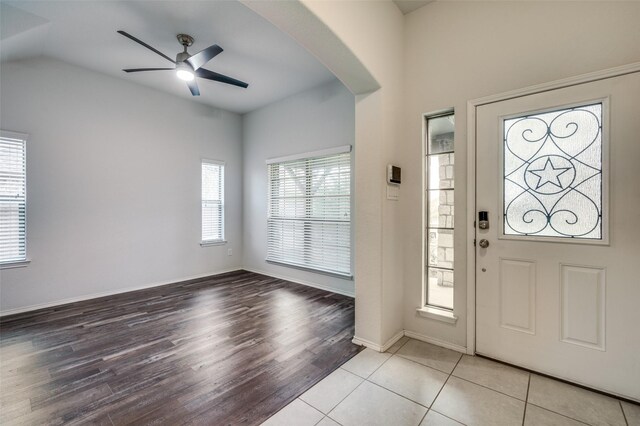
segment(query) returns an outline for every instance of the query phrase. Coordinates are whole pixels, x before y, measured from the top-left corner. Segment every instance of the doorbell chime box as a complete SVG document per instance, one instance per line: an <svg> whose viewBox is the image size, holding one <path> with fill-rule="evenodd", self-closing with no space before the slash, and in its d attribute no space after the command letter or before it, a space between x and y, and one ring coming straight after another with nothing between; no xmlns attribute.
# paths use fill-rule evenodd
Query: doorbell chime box
<svg viewBox="0 0 640 426"><path fill-rule="evenodd" d="M387 167L387 182L390 184L398 184L398 186L401 182L401 168L390 164Z"/></svg>

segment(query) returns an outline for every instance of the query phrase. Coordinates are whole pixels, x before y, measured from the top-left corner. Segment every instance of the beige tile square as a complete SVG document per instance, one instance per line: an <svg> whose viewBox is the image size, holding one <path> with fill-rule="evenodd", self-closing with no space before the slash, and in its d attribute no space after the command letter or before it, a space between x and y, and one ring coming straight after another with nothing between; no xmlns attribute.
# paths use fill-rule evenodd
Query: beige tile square
<svg viewBox="0 0 640 426"><path fill-rule="evenodd" d="M341 425L328 417L324 417L316 426L339 426Z"/></svg>
<svg viewBox="0 0 640 426"><path fill-rule="evenodd" d="M626 424L618 400L555 380L532 374L529 389L528 402L574 419L594 425L618 425L622 426Z"/></svg>
<svg viewBox="0 0 640 426"><path fill-rule="evenodd" d="M525 403L519 400L464 380L451 376L432 406L434 410L460 422L469 425L522 425Z"/></svg>
<svg viewBox="0 0 640 426"><path fill-rule="evenodd" d="M262 426L313 426L321 420L324 416L322 413L300 400L296 399L264 422L263 421Z"/></svg>
<svg viewBox="0 0 640 426"><path fill-rule="evenodd" d="M388 359L392 356L388 353L382 353L366 348L365 349L352 358L340 367L346 370L361 377L366 378L370 375Z"/></svg>
<svg viewBox="0 0 640 426"><path fill-rule="evenodd" d="M315 385L301 396L299 398L313 407L326 414L327 414L341 401L359 385L363 382L364 379L343 369L339 368Z"/></svg>
<svg viewBox="0 0 640 426"><path fill-rule="evenodd" d="M452 373L453 375L506 394L522 400L526 399L529 377L529 373L525 371L496 362L475 356L464 355Z"/></svg>
<svg viewBox="0 0 640 426"><path fill-rule="evenodd" d="M527 404L525 416L524 426L581 426L585 424L580 422L544 409L531 404Z"/></svg>
<svg viewBox="0 0 640 426"><path fill-rule="evenodd" d="M420 426L458 426L462 425L462 424L443 415L432 410L429 411L423 420L420 424Z"/></svg>
<svg viewBox="0 0 640 426"><path fill-rule="evenodd" d="M360 426L365 425L369 426L408 425L418 425L427 409L385 389L369 382L365 381L328 415L343 426Z"/></svg>
<svg viewBox="0 0 640 426"><path fill-rule="evenodd" d="M437 369L446 373L451 373L462 354L458 352L417 340L411 339L395 354L419 363Z"/></svg>
<svg viewBox="0 0 640 426"><path fill-rule="evenodd" d="M621 404L627 421L629 426L640 426L640 405L633 404L622 401L621 400Z"/></svg>
<svg viewBox="0 0 640 426"><path fill-rule="evenodd" d="M403 336L389 348L386 352L394 354L395 353L409 340L411 339L407 338L409 337Z"/></svg>
<svg viewBox="0 0 640 426"><path fill-rule="evenodd" d="M422 365L401 357L393 356L374 373L370 376L368 380L422 405L426 406L430 406L447 379L448 375L440 371Z"/></svg>

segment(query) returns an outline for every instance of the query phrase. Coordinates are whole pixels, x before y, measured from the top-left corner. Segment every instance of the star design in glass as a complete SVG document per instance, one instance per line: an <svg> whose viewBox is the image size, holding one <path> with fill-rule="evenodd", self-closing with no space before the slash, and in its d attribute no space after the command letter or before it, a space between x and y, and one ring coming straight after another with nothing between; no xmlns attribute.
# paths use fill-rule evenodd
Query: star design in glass
<svg viewBox="0 0 640 426"><path fill-rule="evenodd" d="M533 174L539 178L536 188L536 190L542 186L548 183L556 186L561 189L564 189L559 179L561 175L572 168L566 167L561 167L555 168L550 158L547 158L544 168L535 170L529 170L529 172Z"/></svg>

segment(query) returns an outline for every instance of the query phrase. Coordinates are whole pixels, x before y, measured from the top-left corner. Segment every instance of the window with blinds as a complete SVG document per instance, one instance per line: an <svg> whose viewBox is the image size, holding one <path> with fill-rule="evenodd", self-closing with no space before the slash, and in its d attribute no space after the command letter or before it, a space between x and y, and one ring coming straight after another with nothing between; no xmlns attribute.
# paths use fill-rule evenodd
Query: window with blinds
<svg viewBox="0 0 640 426"><path fill-rule="evenodd" d="M343 276L351 277L351 159L350 146L308 155L303 158L293 158L268 161L268 177L269 181L267 235L267 261L311 269Z"/></svg>
<svg viewBox="0 0 640 426"><path fill-rule="evenodd" d="M215 243L220 243L224 241L224 163L215 161L203 160L202 165L202 244Z"/></svg>
<svg viewBox="0 0 640 426"><path fill-rule="evenodd" d="M0 135L0 264L24 261L26 260L26 157L25 136L2 131Z"/></svg>

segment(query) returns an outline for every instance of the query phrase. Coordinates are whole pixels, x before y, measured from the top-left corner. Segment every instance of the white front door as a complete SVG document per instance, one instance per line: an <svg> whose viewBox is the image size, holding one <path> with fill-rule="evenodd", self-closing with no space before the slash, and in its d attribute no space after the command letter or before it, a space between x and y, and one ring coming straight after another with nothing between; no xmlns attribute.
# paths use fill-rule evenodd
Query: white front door
<svg viewBox="0 0 640 426"><path fill-rule="evenodd" d="M629 74L479 106L476 110L476 203L478 211L488 211L489 229L476 229L476 353L584 385L640 401L640 71Z"/></svg>

